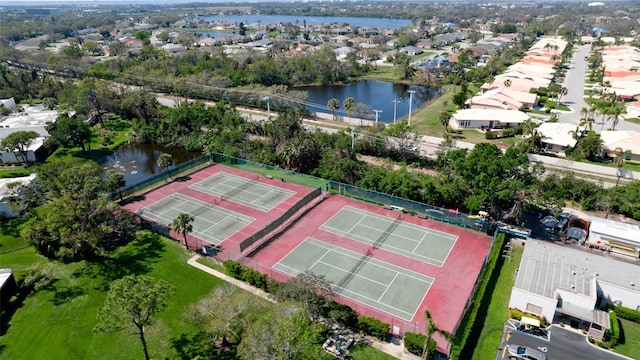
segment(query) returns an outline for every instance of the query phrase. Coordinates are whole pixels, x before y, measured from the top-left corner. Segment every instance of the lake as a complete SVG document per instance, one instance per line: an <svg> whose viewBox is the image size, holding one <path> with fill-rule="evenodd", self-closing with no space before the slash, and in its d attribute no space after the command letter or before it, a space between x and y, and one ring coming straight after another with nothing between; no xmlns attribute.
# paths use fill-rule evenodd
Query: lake
<svg viewBox="0 0 640 360"><path fill-rule="evenodd" d="M393 122L394 116L394 100L396 100L395 107L396 118L400 119L407 116L409 112L409 103L410 95L408 91L413 91L411 108L412 112L417 111L421 105L434 99L441 93L442 89L435 89L423 86L398 84L388 82L365 80L343 85L303 86L294 89L308 91L308 102L314 104L306 106L308 110L316 112L333 113L327 109L327 102L333 98L339 99L340 109L336 114L345 115L343 104L344 99L351 97L358 103L364 103L372 110L381 110L378 117L379 121L386 122ZM370 119L374 120L375 116Z"/></svg>
<svg viewBox="0 0 640 360"><path fill-rule="evenodd" d="M157 167L157 159L163 153L172 154L175 164L181 164L187 161L198 157L202 155L201 153L188 151L180 147L169 147L159 144L152 144L130 143L121 146L111 155L106 156L98 161L105 171L111 169L123 174L127 186L138 183L165 170Z"/></svg>
<svg viewBox="0 0 640 360"><path fill-rule="evenodd" d="M351 26L378 28L383 27L387 29L394 30L400 27L407 26L412 24L411 20L407 19L374 18L352 17L318 16L273 15L266 15L253 14L249 15L220 15L203 17L202 20L210 22L221 21L236 23L242 22L246 24L259 22L265 24L283 23L302 24L306 21L307 25L328 25L334 23L343 24L345 23Z"/></svg>

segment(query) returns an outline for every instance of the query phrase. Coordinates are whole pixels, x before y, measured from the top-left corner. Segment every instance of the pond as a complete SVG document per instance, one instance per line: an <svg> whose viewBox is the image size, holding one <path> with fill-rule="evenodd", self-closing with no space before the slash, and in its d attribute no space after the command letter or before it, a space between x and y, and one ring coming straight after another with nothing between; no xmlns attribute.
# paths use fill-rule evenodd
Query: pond
<svg viewBox="0 0 640 360"><path fill-rule="evenodd" d="M308 110L316 112L333 113L327 109L327 102L333 98L338 99L340 106L340 110L336 111L336 115L346 115L342 102L347 98L352 97L356 103L365 103L371 110L371 119L375 120L374 110L379 110L378 120L384 122L393 122L394 118L399 119L407 116L409 112L409 100L412 99L411 110L413 114L421 105L438 97L443 89L435 89L423 86L398 84L387 82L367 80L354 82L346 85L333 85L296 87L296 89L307 91ZM410 96L409 90L413 92L413 96Z"/></svg>
<svg viewBox="0 0 640 360"><path fill-rule="evenodd" d="M188 151L180 147L169 147L159 144L152 144L130 143L119 147L114 153L103 158L98 161L105 171L111 169L123 174L126 185L133 185L165 170L158 167L157 162L158 157L163 153L172 154L175 164L180 164L203 155L198 152Z"/></svg>

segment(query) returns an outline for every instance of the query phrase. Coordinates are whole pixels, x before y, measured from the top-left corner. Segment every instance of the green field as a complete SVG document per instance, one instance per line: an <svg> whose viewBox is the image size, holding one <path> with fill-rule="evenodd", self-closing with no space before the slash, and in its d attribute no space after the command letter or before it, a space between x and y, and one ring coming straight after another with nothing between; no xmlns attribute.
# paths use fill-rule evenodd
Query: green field
<svg viewBox="0 0 640 360"><path fill-rule="evenodd" d="M640 354L640 324L629 321L618 317L620 321L621 325L621 331L624 335L624 343L616 346L613 351L619 354L627 356L631 358L638 358L638 354Z"/></svg>
<svg viewBox="0 0 640 360"><path fill-rule="evenodd" d="M519 265L525 247L512 245L512 261L505 260L502 265L499 276L495 285L485 319L472 359L482 360L495 358L497 349L501 342L504 325L508 318L508 306L512 288L515 282L515 272Z"/></svg>
<svg viewBox="0 0 640 360"><path fill-rule="evenodd" d="M0 234L0 267L13 268L18 278L22 277L27 269L35 265L48 263L55 280L52 285L28 297L7 322L2 324L4 334L0 339L0 357L8 359L138 359L143 357L139 338L130 335L128 331L106 334L94 334L92 330L97 322L97 311L102 305L106 296L106 289L111 280L129 274L144 274L170 282L177 289L165 311L158 316L156 324L146 330L150 354L154 359L163 358L172 353L170 340L194 331L194 326L184 320L184 312L187 306L205 296L222 281L203 272L187 265L186 261L190 254L173 241L145 232L134 242L118 251L113 257L113 261L100 264L92 264L85 262L66 264L48 261L36 254L33 248L26 245L17 235L14 224L4 222Z"/></svg>

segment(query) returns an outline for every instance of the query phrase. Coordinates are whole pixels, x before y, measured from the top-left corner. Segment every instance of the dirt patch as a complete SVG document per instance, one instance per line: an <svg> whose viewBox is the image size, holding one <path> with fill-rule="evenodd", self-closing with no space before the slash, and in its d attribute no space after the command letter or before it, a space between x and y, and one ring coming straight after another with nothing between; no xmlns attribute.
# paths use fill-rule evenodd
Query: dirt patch
<svg viewBox="0 0 640 360"><path fill-rule="evenodd" d="M357 156L358 160L365 162L374 166L381 167L389 168L395 171L400 170L405 166L399 165L389 159L382 158L371 156L358 154ZM426 168L419 167L419 168L407 166L406 169L410 172L418 172L433 176L435 176L439 173L435 170Z"/></svg>

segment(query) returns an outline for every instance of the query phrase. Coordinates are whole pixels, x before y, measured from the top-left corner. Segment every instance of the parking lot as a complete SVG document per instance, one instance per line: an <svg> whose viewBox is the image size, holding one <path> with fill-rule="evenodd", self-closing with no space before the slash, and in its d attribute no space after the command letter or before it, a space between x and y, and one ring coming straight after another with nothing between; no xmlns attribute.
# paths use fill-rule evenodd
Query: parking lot
<svg viewBox="0 0 640 360"><path fill-rule="evenodd" d="M585 359L614 360L627 359L624 357L602 349L589 343L584 335L558 326L553 326L548 329L548 340L534 335L519 331L514 328L512 323L508 322L504 326L503 339L496 356L496 360L509 359L508 353L503 348L508 344L526 346L541 351L546 354L548 359Z"/></svg>

